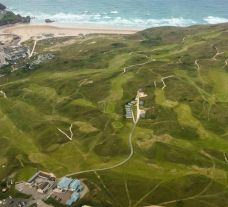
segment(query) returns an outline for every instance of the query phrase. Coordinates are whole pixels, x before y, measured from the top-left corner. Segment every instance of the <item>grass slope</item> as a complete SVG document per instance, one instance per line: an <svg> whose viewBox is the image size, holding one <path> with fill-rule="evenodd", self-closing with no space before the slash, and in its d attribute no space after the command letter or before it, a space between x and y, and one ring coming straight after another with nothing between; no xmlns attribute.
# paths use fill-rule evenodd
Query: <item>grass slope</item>
<svg viewBox="0 0 228 207"><path fill-rule="evenodd" d="M52 39L40 41L38 45L38 52L51 51L57 56L51 62L40 65L34 71L20 70L0 79L0 89L6 93L7 99L0 95L0 178L12 175L18 180L27 179L36 168L53 172L59 176L82 170L111 166L125 159L129 153L128 137L131 130L132 124L124 118L124 104L135 97L137 90L141 88L148 94L144 104L147 109L146 118L139 121L134 136L134 144L135 152L133 158L123 166L109 171L93 173L82 174L90 189L90 194L79 202L93 206L112 207L137 207L149 205L161 205L169 207L220 207L228 206L228 185L227 174L228 166L226 155L228 158L228 92L228 66L225 62L228 58L228 24L208 26L197 26L186 28L165 27L145 30L134 35L90 35L82 39L78 38ZM73 140L69 140L58 128L70 136L69 128L72 124ZM223 53L215 56L218 51Z"/></svg>

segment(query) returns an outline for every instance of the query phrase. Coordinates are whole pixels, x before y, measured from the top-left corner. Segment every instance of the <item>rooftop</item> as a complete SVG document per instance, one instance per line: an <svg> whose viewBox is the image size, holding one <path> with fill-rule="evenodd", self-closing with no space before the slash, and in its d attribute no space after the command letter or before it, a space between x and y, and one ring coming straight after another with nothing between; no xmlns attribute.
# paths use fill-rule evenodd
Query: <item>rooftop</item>
<svg viewBox="0 0 228 207"><path fill-rule="evenodd" d="M71 189L75 189L75 190L79 188L81 184L79 180L76 179L74 180L70 183L70 187Z"/></svg>
<svg viewBox="0 0 228 207"><path fill-rule="evenodd" d="M79 193L75 192L74 191L71 195L70 199L68 201L67 199L66 205L72 205L72 203L76 202L79 198L80 197Z"/></svg>
<svg viewBox="0 0 228 207"><path fill-rule="evenodd" d="M67 177L64 177L59 181L58 186L59 188L64 189L68 189L69 186L72 181L72 179Z"/></svg>
<svg viewBox="0 0 228 207"><path fill-rule="evenodd" d="M68 190L72 191L79 190L79 192L81 188L81 184L80 180L76 179L69 178L67 177L63 177L59 182L57 186L58 186L59 189L64 190Z"/></svg>

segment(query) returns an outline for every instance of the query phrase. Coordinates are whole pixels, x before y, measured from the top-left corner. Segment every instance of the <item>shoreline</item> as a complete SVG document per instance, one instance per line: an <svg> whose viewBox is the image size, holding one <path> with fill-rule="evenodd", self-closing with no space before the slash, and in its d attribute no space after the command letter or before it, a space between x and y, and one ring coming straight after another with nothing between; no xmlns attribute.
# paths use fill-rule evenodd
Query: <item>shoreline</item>
<svg viewBox="0 0 228 207"><path fill-rule="evenodd" d="M85 35L90 34L133 34L142 30L138 29L129 28L123 28L107 27L99 25L95 26L91 25L91 26L86 25L86 26L83 25L67 27L62 25L54 24L14 24L16 25L11 25L0 27L0 35L8 34L9 35L16 35L20 37L21 39L21 43L26 41L32 38L45 38L45 35L51 35L54 37L58 37L77 36L81 34Z"/></svg>

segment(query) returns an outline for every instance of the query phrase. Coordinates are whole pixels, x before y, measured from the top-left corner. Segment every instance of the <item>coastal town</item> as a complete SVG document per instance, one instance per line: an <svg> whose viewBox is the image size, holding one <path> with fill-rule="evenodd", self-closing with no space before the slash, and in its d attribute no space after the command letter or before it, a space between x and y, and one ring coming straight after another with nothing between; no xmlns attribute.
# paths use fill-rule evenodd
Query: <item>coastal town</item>
<svg viewBox="0 0 228 207"><path fill-rule="evenodd" d="M0 76L3 76L8 73L16 71L20 69L31 70L35 68L38 64L44 63L51 60L55 58L55 56L51 53L47 53L39 54L33 51L32 50L29 46L20 44L21 39L20 38L20 37L14 34L0 34Z"/></svg>
<svg viewBox="0 0 228 207"><path fill-rule="evenodd" d="M83 198L89 193L89 187L82 180L75 178L65 176L60 178L58 178L52 173L42 171L38 171L28 180L14 183L12 178L9 185L7 180L7 185L1 189L2 193L6 193L10 189L15 188L15 190L23 195L26 195L26 198L14 197L10 196L6 199L0 200L0 207L27 207L32 206L45 207L52 206L53 202L61 204L65 206L71 206L75 204ZM31 48L25 44L21 44L21 38L14 34L0 34L0 66L2 72L6 66L9 67L11 73L23 68L25 69L32 70L37 65L50 61L56 57L51 53L37 53L35 49L37 44L36 39ZM143 108L144 104L144 98L148 96L146 95L142 89L138 90L135 98L124 106L125 110L125 116L126 120L132 119L133 123L136 125L140 118L145 118L146 110ZM116 165L119 166L126 163L131 157L130 153L130 157ZM115 166L111 166L110 168L98 169L106 171L115 167ZM52 38L52 35L45 35L45 38ZM6 76L3 72L0 76ZM6 97L6 95L2 90L3 95ZM85 205L82 207L90 207ZM131 153L133 152L133 147Z"/></svg>

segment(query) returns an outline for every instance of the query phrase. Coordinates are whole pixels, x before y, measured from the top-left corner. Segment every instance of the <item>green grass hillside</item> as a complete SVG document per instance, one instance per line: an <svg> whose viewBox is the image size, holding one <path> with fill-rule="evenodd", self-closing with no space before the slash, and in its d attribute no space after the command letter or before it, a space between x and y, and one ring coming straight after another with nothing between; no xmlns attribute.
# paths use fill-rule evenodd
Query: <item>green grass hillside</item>
<svg viewBox="0 0 228 207"><path fill-rule="evenodd" d="M124 105L136 96L137 90L142 89L149 95L145 98L146 117L139 120L133 135L134 155L126 164L111 170L81 174L79 177L84 178L90 189L89 195L79 202L87 205L107 207L139 207L153 205L159 205L169 207L224 207L228 205L228 53L228 24L207 26L196 26L185 28L168 27L149 29L133 35L89 35L84 38L66 38L38 41L36 52L43 53L51 52L56 55L54 59L38 66L33 70L22 69L0 78L0 89L7 97L0 93L0 179L12 175L19 181L27 178L37 169L54 172L58 176L85 170L103 168L115 165L128 157L130 152L128 138L133 126L133 122L124 118ZM70 136L70 127L73 134L71 142L61 131Z"/></svg>

